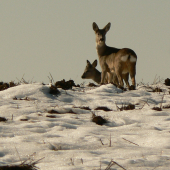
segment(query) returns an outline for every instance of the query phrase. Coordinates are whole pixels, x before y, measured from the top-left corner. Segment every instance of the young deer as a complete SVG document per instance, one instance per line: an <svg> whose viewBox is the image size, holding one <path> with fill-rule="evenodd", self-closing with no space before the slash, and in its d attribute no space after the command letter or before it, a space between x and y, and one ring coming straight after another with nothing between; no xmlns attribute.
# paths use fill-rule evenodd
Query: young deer
<svg viewBox="0 0 170 170"><path fill-rule="evenodd" d="M123 78L126 83L127 86L130 90L130 86L128 81L130 73L130 75L132 82L132 88L135 89L136 85L135 79L136 71L136 66L137 56L133 50L127 48L119 49L112 47L110 47L105 44L106 38L105 36L108 31L109 31L111 24L112 23L108 23L103 29L99 29L98 25L94 22L93 23L93 30L95 31L96 39L96 46L97 52L99 59L100 64L102 71L101 80L101 84L104 84L104 80L107 74L108 76L108 80L109 84L111 82L114 75L114 72L117 76L120 87L124 87Z"/></svg>
<svg viewBox="0 0 170 170"><path fill-rule="evenodd" d="M96 68L97 64L97 60L96 60L91 64L87 59L87 64L84 71L83 75L80 77L83 79L91 79L97 83L100 84L101 80L101 72L99 72ZM107 83L107 81L104 82Z"/></svg>
<svg viewBox="0 0 170 170"><path fill-rule="evenodd" d="M97 83L100 84L101 82L101 72L96 69L97 64L97 60L95 60L92 64L88 61L90 60L87 60L87 64L84 71L83 75L80 77L83 79L91 79ZM119 85L118 82L117 76L115 74L112 80L114 81L112 83L116 85ZM104 82L106 84L108 83L108 79L107 74Z"/></svg>

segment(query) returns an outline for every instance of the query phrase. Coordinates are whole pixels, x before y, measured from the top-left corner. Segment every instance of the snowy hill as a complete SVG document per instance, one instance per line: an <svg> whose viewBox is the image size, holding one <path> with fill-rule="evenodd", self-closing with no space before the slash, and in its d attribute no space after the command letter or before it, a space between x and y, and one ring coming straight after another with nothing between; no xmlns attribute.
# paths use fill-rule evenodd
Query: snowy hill
<svg viewBox="0 0 170 170"><path fill-rule="evenodd" d="M137 170L168 170L170 166L170 97L169 88L163 84L158 84L150 86L138 86L137 90L124 92L111 84L105 85L98 87L78 87L68 90L58 89L62 93L57 96L48 93L50 85L44 85L38 83L34 84L23 84L0 92L0 117L4 117L9 120L0 122L0 166L7 165L19 164L23 161L29 159L37 160L43 158L36 166L43 170L85 170L100 169L104 170L113 159L116 163L110 168L116 170L120 169ZM107 120L107 122L102 126L92 122L92 113ZM130 104L136 108L132 110L123 110L122 105L124 108ZM102 106L112 111L96 110L96 108ZM152 110L153 107L162 108L162 111ZM160 88L162 92L153 92L155 88ZM55 111L59 113L47 113ZM121 112L118 108L122 108ZM84 110L88 108L91 110Z"/></svg>

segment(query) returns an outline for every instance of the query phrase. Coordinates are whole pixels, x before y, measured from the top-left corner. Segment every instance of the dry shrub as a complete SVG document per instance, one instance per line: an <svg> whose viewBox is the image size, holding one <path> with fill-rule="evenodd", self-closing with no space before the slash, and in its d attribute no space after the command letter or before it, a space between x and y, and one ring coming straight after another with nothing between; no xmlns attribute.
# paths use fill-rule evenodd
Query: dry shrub
<svg viewBox="0 0 170 170"><path fill-rule="evenodd" d="M19 165L12 165L0 166L0 170L37 170L39 169L35 166L40 160L44 159L43 158L39 160L34 162L32 161L28 162L30 163L25 163L29 160L27 160L23 162Z"/></svg>
<svg viewBox="0 0 170 170"><path fill-rule="evenodd" d="M106 122L108 121L100 116L96 116L93 112L92 117L92 122L94 122L99 125L104 125L102 124L108 123Z"/></svg>
<svg viewBox="0 0 170 170"><path fill-rule="evenodd" d="M11 82L8 83L0 82L0 91L7 89L11 87L17 86L17 84L15 84L15 83L11 81Z"/></svg>
<svg viewBox="0 0 170 170"><path fill-rule="evenodd" d="M166 79L165 80L165 84L166 86L170 86L170 79L168 78Z"/></svg>
<svg viewBox="0 0 170 170"><path fill-rule="evenodd" d="M15 165L13 166L4 166L0 167L0 170L37 170L37 168L31 165Z"/></svg>
<svg viewBox="0 0 170 170"><path fill-rule="evenodd" d="M162 107L165 109L169 109L170 107L170 105L167 105Z"/></svg>
<svg viewBox="0 0 170 170"><path fill-rule="evenodd" d="M112 111L112 110L104 106L100 106L94 109L95 110L101 110L108 111Z"/></svg>
<svg viewBox="0 0 170 170"><path fill-rule="evenodd" d="M157 87L152 89L154 93L155 92L163 92L161 88Z"/></svg>
<svg viewBox="0 0 170 170"><path fill-rule="evenodd" d="M0 122L6 122L8 120L6 118L2 117L0 117Z"/></svg>
<svg viewBox="0 0 170 170"><path fill-rule="evenodd" d="M96 87L97 85L93 83L90 83L86 86L91 87Z"/></svg>
<svg viewBox="0 0 170 170"><path fill-rule="evenodd" d="M135 109L135 105L131 104L128 104L127 106L123 104L122 103L122 107L119 108L117 105L117 107L120 111L127 110L134 110Z"/></svg>
<svg viewBox="0 0 170 170"><path fill-rule="evenodd" d="M79 87L79 85L76 86L73 80L65 81L65 79L64 79L60 81L57 81L55 84L55 85L57 88L61 88L65 90L72 89L73 85L75 87Z"/></svg>
<svg viewBox="0 0 170 170"><path fill-rule="evenodd" d="M161 111L162 111L162 108L160 107L153 107L152 110Z"/></svg>
<svg viewBox="0 0 170 170"><path fill-rule="evenodd" d="M51 85L49 93L55 95L59 95L60 93L60 91L58 90L56 86L52 85Z"/></svg>

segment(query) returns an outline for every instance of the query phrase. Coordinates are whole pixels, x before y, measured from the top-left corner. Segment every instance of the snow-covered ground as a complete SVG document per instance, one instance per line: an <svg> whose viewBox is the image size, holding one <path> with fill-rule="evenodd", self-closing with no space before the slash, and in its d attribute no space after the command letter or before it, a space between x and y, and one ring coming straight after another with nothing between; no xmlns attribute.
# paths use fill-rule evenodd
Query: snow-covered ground
<svg viewBox="0 0 170 170"><path fill-rule="evenodd" d="M97 87L74 88L71 90L66 90L59 89L61 93L58 97L48 93L50 85L44 85L37 83L35 84L23 84L0 92L0 117L8 118L8 122L0 122L0 166L7 165L19 164L23 161L29 159L38 160L44 158L36 164L42 170L95 170L99 169L104 170L112 160L126 169L131 170L166 170L170 169L170 109L162 109L162 111L151 110L154 107L160 107L162 102L162 107L170 104L170 96L168 86L161 84L153 85L149 87L160 87L164 92L150 92L153 90L146 86L138 86L136 90L123 92L110 84ZM108 120L108 123L102 126L92 122L92 112ZM125 110L121 111L117 110L117 106L120 107L130 103L135 105L135 110ZM114 111L94 110L97 106L104 106ZM110 168L113 170L118 170L123 168L115 164ZM63 114L51 114L47 112L53 109ZM86 106L93 110L86 110L74 107L81 107ZM71 109L74 113L68 113ZM56 117L51 119L51 115Z"/></svg>

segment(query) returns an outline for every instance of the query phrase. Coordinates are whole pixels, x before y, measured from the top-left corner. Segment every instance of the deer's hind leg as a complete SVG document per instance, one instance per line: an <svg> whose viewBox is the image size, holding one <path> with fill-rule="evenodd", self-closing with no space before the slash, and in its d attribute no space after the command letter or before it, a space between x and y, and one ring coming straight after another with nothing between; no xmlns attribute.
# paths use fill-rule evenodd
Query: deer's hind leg
<svg viewBox="0 0 170 170"><path fill-rule="evenodd" d="M132 83L132 84L134 87L135 90L136 86L136 82L135 78L136 72L136 63L135 63L131 65L130 71L130 75Z"/></svg>
<svg viewBox="0 0 170 170"><path fill-rule="evenodd" d="M108 77L107 73L104 69L104 71L102 71L101 78L101 83L99 84L106 84L106 80Z"/></svg>
<svg viewBox="0 0 170 170"><path fill-rule="evenodd" d="M127 74L122 74L122 76L126 84L128 89L130 88L129 81L129 73L125 73Z"/></svg>
<svg viewBox="0 0 170 170"><path fill-rule="evenodd" d="M115 71L117 76L118 82L120 87L123 88L124 86L122 74L120 71Z"/></svg>

